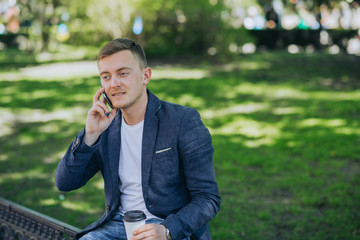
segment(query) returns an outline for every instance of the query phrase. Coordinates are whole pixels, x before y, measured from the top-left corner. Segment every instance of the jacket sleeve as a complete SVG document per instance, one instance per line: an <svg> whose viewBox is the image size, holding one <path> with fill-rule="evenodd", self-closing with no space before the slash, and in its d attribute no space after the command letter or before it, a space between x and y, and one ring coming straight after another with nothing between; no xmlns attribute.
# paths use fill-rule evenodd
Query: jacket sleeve
<svg viewBox="0 0 360 240"><path fill-rule="evenodd" d="M55 183L58 189L65 192L74 190L79 188L85 185L87 181L93 177L97 173L99 169L97 158L96 150L98 149L100 140L99 140L91 147L86 145L83 140L85 132L83 129L77 136L74 141L69 147L66 153L63 158L59 163L57 169L55 179ZM99 139L102 137L100 135Z"/></svg>
<svg viewBox="0 0 360 240"><path fill-rule="evenodd" d="M199 113L194 109L188 109L181 122L179 137L179 150L184 172L185 182L190 198L190 202L181 209L175 214L171 214L165 219L163 223L169 230L173 239L182 239L192 235L198 230L209 222L216 214L220 208L220 197L213 164L213 154L214 150L212 144L211 135L201 120Z"/></svg>

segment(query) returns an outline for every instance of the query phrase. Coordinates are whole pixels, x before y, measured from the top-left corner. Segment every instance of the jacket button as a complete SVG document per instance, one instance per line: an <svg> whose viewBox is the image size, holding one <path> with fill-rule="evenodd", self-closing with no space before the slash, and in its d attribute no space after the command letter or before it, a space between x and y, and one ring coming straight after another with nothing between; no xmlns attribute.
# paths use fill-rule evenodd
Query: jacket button
<svg viewBox="0 0 360 240"><path fill-rule="evenodd" d="M74 142L72 147L71 149L73 152L75 148L76 149L78 147L79 143L80 143L78 137L75 142Z"/></svg>
<svg viewBox="0 0 360 240"><path fill-rule="evenodd" d="M108 206L106 206L106 211L110 211L110 207Z"/></svg>

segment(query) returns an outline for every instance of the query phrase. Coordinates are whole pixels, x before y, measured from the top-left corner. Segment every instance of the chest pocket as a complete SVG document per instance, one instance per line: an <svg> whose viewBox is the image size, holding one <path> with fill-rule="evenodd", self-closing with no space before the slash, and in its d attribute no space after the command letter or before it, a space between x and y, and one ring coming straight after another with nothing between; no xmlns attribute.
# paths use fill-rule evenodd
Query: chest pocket
<svg viewBox="0 0 360 240"><path fill-rule="evenodd" d="M165 176L169 174L173 174L177 172L179 167L179 161L177 156L176 156L174 151L172 147L166 147L155 151L155 158L153 162L153 171L159 171L159 173L164 175Z"/></svg>

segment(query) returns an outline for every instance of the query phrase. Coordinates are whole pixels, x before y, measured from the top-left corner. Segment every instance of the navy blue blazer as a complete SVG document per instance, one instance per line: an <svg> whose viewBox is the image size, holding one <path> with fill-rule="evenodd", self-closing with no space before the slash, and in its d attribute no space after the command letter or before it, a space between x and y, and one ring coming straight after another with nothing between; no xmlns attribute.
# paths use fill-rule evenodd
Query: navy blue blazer
<svg viewBox="0 0 360 240"><path fill-rule="evenodd" d="M182 239L189 236L193 239L206 240L211 239L208 223L216 214L220 207L220 198L213 165L213 149L210 133L201 120L199 113L194 109L162 101L161 101L147 89L148 99L144 123L142 149L142 187L145 204L149 212L158 217L164 219L163 223L169 230L173 239ZM88 146L83 142L84 130L78 134L58 166L55 179L56 185L60 191L71 191L81 187L100 170L103 176L106 207L106 211L100 219L77 234L77 239L109 220L118 209L120 202L119 180L118 173L120 150L121 111L118 111L115 118L108 128L101 135L93 146Z"/></svg>

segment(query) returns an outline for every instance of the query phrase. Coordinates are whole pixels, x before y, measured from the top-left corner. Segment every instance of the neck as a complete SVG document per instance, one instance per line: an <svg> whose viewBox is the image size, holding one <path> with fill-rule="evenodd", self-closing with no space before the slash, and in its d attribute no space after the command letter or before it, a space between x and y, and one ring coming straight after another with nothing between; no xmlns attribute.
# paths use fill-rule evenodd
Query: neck
<svg viewBox="0 0 360 240"><path fill-rule="evenodd" d="M138 104L136 104L130 108L121 109L125 122L129 125L135 125L142 121L145 117L146 109L148 101L148 95L145 91L145 94L143 94L137 103Z"/></svg>

